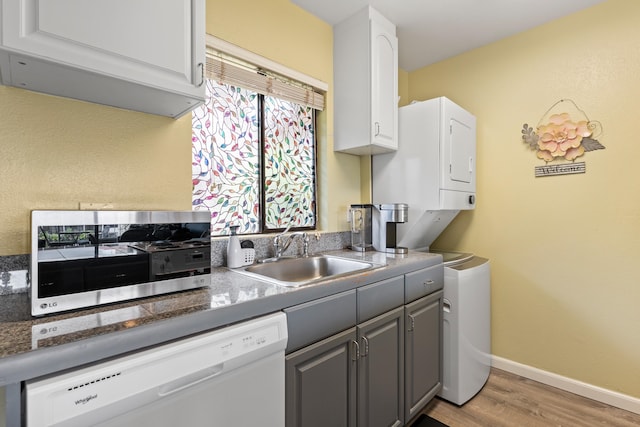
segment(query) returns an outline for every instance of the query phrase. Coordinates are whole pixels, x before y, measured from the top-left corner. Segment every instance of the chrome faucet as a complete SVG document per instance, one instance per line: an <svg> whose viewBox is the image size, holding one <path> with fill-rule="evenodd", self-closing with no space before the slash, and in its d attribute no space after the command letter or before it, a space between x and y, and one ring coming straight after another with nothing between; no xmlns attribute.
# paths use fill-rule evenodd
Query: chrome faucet
<svg viewBox="0 0 640 427"><path fill-rule="evenodd" d="M275 253L275 258L278 260L287 249L290 245L296 236L302 236L303 242L303 252L302 256L308 257L309 239L310 241L308 234L305 232L295 232L285 235L288 231L290 227L290 224L283 232L275 236L273 240L273 244ZM280 240L284 239L283 242Z"/></svg>

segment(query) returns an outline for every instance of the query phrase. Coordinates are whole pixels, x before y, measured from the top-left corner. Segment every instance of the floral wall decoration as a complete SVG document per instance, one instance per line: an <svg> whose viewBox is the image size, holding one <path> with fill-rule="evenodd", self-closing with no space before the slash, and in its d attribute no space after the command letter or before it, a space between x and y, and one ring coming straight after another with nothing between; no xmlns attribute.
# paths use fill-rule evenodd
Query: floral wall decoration
<svg viewBox="0 0 640 427"><path fill-rule="evenodd" d="M606 148L596 139L602 134L602 127L600 123L589 119L585 112L578 107L571 99L562 99L551 106L539 121L535 129L525 123L522 130L522 139L531 149L536 151L537 157L548 163L554 161L560 161L564 160L573 162L587 152ZM564 109L554 114L553 110L560 106Z"/></svg>

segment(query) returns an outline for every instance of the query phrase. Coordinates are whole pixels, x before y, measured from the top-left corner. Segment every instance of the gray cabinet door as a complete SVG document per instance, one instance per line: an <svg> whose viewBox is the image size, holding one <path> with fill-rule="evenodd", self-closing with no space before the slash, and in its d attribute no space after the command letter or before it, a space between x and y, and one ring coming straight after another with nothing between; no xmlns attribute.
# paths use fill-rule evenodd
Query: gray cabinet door
<svg viewBox="0 0 640 427"><path fill-rule="evenodd" d="M356 391L357 381L356 328L351 328L345 331L303 348L286 356L286 427L356 427Z"/></svg>
<svg viewBox="0 0 640 427"><path fill-rule="evenodd" d="M405 306L406 339L405 370L405 419L409 420L419 412L440 390L442 386L442 326L443 318L442 311L443 291L438 291Z"/></svg>
<svg viewBox="0 0 640 427"><path fill-rule="evenodd" d="M359 348L360 355L358 365L358 427L379 427L400 426L404 425L403 389L404 385L404 307L399 307L358 326Z"/></svg>

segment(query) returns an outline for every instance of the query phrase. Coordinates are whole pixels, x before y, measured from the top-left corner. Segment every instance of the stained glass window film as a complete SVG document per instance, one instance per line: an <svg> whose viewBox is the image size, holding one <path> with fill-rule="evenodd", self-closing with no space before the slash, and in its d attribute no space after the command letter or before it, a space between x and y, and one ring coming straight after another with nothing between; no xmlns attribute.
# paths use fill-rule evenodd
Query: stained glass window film
<svg viewBox="0 0 640 427"><path fill-rule="evenodd" d="M192 115L193 189L193 210L209 210L212 214L212 235L227 235L229 225L241 225L240 233L255 233L260 231L260 214L259 203L260 181L260 156L257 94L240 88L227 85L220 85L208 79L207 84L207 100L205 104L194 111Z"/></svg>
<svg viewBox="0 0 640 427"><path fill-rule="evenodd" d="M315 227L315 178L314 118L313 109L272 97L265 97L264 106L265 158L265 229L284 228L291 222L293 227Z"/></svg>
<svg viewBox="0 0 640 427"><path fill-rule="evenodd" d="M258 233L265 230L284 228L291 222L293 227L315 227L315 146L314 109L272 97L264 97L248 90L207 80L207 102L192 113L193 210L209 210L212 214L212 235L226 235L230 225L239 225L241 234ZM264 170L261 171L261 152L264 148ZM261 139L261 122L265 140ZM264 202L263 209L260 203L261 197Z"/></svg>

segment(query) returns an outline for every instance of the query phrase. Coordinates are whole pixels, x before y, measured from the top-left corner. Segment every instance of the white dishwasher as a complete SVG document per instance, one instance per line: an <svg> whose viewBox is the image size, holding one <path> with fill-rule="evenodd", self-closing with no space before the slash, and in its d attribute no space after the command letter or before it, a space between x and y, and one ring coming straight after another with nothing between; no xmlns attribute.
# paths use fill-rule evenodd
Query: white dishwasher
<svg viewBox="0 0 640 427"><path fill-rule="evenodd" d="M277 313L217 330L62 374L27 382L26 387L26 427L63 426L67 427L78 426L122 427L151 425L155 427L254 426L284 427L285 406L285 364L284 353L287 341L286 317L284 313Z"/></svg>

